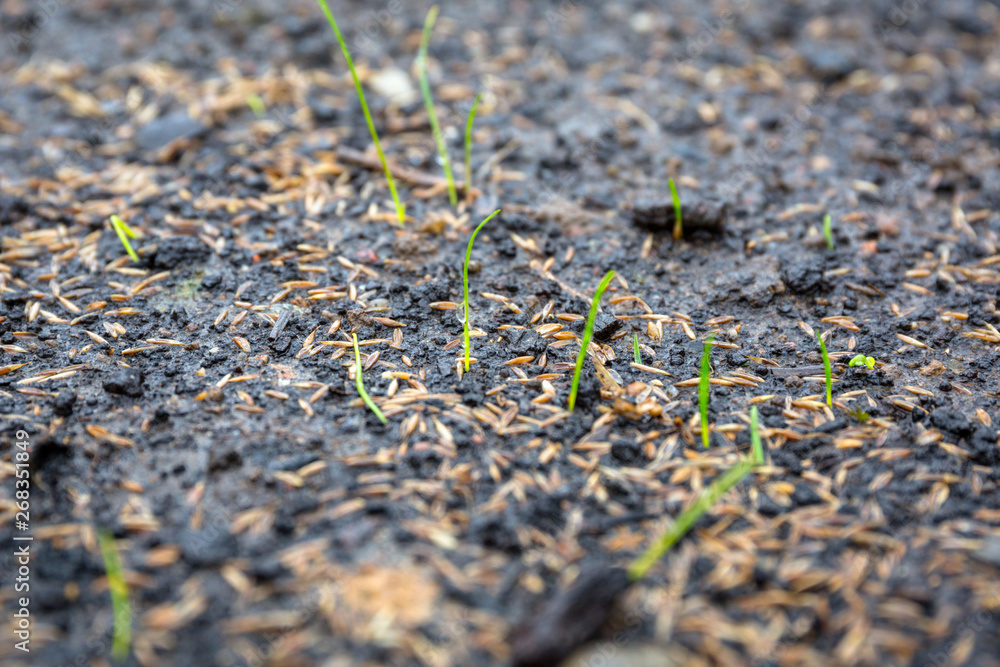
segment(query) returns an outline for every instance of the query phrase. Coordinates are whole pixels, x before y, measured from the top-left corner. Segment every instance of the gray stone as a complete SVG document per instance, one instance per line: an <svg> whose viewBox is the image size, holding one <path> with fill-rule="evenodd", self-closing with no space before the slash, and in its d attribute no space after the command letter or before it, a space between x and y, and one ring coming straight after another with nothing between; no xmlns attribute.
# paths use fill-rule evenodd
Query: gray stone
<svg viewBox="0 0 1000 667"><path fill-rule="evenodd" d="M179 139L198 137L205 129L201 123L193 119L185 112L177 112L157 118L142 127L136 132L135 139L137 146L144 151L155 151Z"/></svg>

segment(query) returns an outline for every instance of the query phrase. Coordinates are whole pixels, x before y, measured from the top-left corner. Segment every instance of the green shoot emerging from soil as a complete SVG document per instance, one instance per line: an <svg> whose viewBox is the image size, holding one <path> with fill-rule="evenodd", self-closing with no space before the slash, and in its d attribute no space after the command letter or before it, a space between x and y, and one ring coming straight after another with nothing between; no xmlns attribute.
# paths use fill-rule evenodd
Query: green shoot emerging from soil
<svg viewBox="0 0 1000 667"><path fill-rule="evenodd" d="M826 391L826 400L828 407L832 407L832 376L830 360L826 346L821 334L817 332L817 338L821 351L824 368Z"/></svg>
<svg viewBox="0 0 1000 667"><path fill-rule="evenodd" d="M628 570L628 578L632 581L637 581L643 578L651 567L671 549L716 502L758 465L764 464L762 450L755 444L753 459L744 459L717 478L711 486L705 489L694 504L682 512L660 538L632 563ZM755 411L751 411L751 427L753 428Z"/></svg>
<svg viewBox="0 0 1000 667"><path fill-rule="evenodd" d="M642 364L640 351L638 337L635 332L633 335L633 350L634 360L636 364Z"/></svg>
<svg viewBox="0 0 1000 667"><path fill-rule="evenodd" d="M429 83L427 69L427 53L432 32L439 10L438 5L433 5L426 16L420 47L418 53L417 64L419 75L419 82L428 117L446 178L450 202L453 207L457 204L457 192L446 145L436 113Z"/></svg>
<svg viewBox="0 0 1000 667"><path fill-rule="evenodd" d="M870 370L874 368L875 362L873 357L862 355L864 354L858 354L851 359L849 363L849 367L862 366L866 367Z"/></svg>
<svg viewBox="0 0 1000 667"><path fill-rule="evenodd" d="M483 94L478 94L475 99L468 115L465 132L464 156L465 184L464 182L466 196L471 192L472 184L472 169L471 164L472 142L472 132L476 114Z"/></svg>
<svg viewBox="0 0 1000 667"><path fill-rule="evenodd" d="M398 196L393 177L388 167L386 159L365 98L363 90L347 46L340 31L333 14L327 4L326 0L317 0L325 14L331 27L335 34L352 76L363 112L385 174L387 181L395 206L400 225L404 224L405 218L405 208Z"/></svg>
<svg viewBox="0 0 1000 667"><path fill-rule="evenodd" d="M139 262L140 258L132 247L129 238L136 238L136 234L130 228L127 224L122 221L118 215L113 215L109 217L113 228L122 244L133 262Z"/></svg>
<svg viewBox="0 0 1000 667"><path fill-rule="evenodd" d="M832 233L831 215L825 214L824 220L823 231L827 246L828 251L834 251L834 243Z"/></svg>
<svg viewBox="0 0 1000 667"><path fill-rule="evenodd" d="M364 402L367 406L383 424L387 424L387 419L366 391L363 380L363 370L358 343L357 334L353 332L352 336L355 358L355 364L356 386L358 392Z"/></svg>
<svg viewBox="0 0 1000 667"><path fill-rule="evenodd" d="M267 114L266 106L261 98L258 94L255 93L248 95L246 100L249 107L257 118L264 118Z"/></svg>
<svg viewBox="0 0 1000 667"><path fill-rule="evenodd" d="M751 407L750 418L750 432L753 456L753 460L759 465L764 463L763 447L759 431L759 425L758 410L756 405Z"/></svg>
<svg viewBox="0 0 1000 667"><path fill-rule="evenodd" d="M679 197L676 186L673 179L668 179L669 187L671 191L671 195L675 214L675 224L673 230L673 240L679 240L683 237L682 211Z"/></svg>
<svg viewBox="0 0 1000 667"><path fill-rule="evenodd" d="M615 275L615 270L609 270L596 289L586 322L580 349L577 357L568 404L569 411L574 410L578 390L579 380L588 347L592 337L594 324L601 297Z"/></svg>
<svg viewBox="0 0 1000 667"><path fill-rule="evenodd" d="M470 319L469 296L469 283L468 272L472 249L474 241L480 230L495 216L501 212L500 208L491 214L479 224L472 234L469 240L463 266L463 334L464 356L464 368L467 373L470 367Z"/></svg>
<svg viewBox="0 0 1000 667"><path fill-rule="evenodd" d="M124 573L120 558L113 536L108 531L101 531L98 535L98 541L104 562L112 604L113 620L113 633L112 656L117 662L123 662L128 656L130 648L131 632L131 612L128 588L124 577Z"/></svg>
<svg viewBox="0 0 1000 667"><path fill-rule="evenodd" d="M704 346L703 357L701 365L699 388L699 404L701 419L701 428L703 447L708 449L710 440L710 433L708 415L708 409L710 389L710 358L712 346L715 337L713 333L706 340Z"/></svg>

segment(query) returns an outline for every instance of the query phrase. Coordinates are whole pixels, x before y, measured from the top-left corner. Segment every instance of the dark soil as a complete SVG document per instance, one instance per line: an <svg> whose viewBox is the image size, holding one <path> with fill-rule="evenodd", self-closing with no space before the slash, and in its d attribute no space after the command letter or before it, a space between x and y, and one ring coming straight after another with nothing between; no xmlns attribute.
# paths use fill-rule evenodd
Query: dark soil
<svg viewBox="0 0 1000 667"><path fill-rule="evenodd" d="M997 665L1000 660L1000 317L1000 8L992 2L668 3L444 2L431 49L432 81L453 164L461 171L464 118L477 91L484 95L475 130L473 197L451 209L411 68L428 3L332 3L361 74L410 219L400 228L342 57L316 3L229 0L144 3L0 1L0 412L2 416L0 605L15 610L15 433L30 435L31 654L0 643L0 660L9 665L109 665L112 611L96 531L111 530L122 554L133 610L130 665L446 665L549 664L592 638L576 665ZM757 404L769 460L712 509L646 579L625 590L621 572L716 476L749 450L748 411ZM470 231L496 207L503 210L476 239L471 278L475 364L461 373L461 261ZM609 268L619 273L606 294L573 414L564 408L592 291ZM704 338L714 332L711 448L702 450L696 384ZM350 333L361 339L367 389L389 420L384 427L356 395ZM117 213L137 232L138 264L130 261L107 221ZM835 360L834 406L826 407L817 330ZM675 243L667 178L677 181L688 228ZM876 358L874 370L846 366L858 352ZM834 250L822 238L825 213L832 215ZM642 365L633 364L633 333L642 345Z"/></svg>

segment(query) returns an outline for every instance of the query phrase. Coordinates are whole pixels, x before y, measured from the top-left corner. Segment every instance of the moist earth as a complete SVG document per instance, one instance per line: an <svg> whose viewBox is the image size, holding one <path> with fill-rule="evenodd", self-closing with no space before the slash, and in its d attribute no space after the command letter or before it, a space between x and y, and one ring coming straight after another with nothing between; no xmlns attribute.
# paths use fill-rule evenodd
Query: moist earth
<svg viewBox="0 0 1000 667"><path fill-rule="evenodd" d="M97 534L116 537L131 601L130 665L451 665L550 664L597 665L996 665L1000 655L1000 340L996 302L1000 286L1000 10L994 2L521 2L444 2L430 49L431 81L453 166L462 174L463 131L472 99L482 93L472 149L473 193L451 208L412 66L429 3L331 3L363 81L409 217L400 227L345 62L318 6L305 0L128 3L0 1L0 443L0 540L31 534L31 654L2 643L0 657L9 665L108 665L113 615ZM645 579L629 585L622 572L712 480L748 454L750 408L757 405L767 461L706 514ZM600 277L618 271L605 295L573 413L565 409L585 318ZM477 236L470 272L474 364L462 369L462 261L470 231L498 207L502 212ZM14 478L19 429L30 438L30 526L15 528ZM712 333L711 447L702 449L697 383L704 341ZM366 388L389 422L384 426L356 394L351 333L358 334ZM13 549L2 548L0 604L12 614L17 602ZM130 261L107 219L116 213L135 230L139 262ZM833 362L833 406L827 406L816 332L823 334ZM686 234L675 242L670 177L679 189ZM875 357L874 369L847 365L856 353Z"/></svg>

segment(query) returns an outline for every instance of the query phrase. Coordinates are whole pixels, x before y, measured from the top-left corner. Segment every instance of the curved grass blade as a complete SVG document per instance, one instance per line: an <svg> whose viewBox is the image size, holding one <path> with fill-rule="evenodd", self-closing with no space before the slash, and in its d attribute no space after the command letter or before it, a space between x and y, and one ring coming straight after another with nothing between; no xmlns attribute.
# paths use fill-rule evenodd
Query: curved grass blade
<svg viewBox="0 0 1000 667"><path fill-rule="evenodd" d="M446 178L450 202L453 207L457 204L457 192L445 141L441 131L432 96L427 71L427 53L432 32L439 10L438 5L432 5L426 17L421 42L418 53L417 64L419 75L419 83L438 152L441 159L444 172Z"/></svg>
<svg viewBox="0 0 1000 667"><path fill-rule="evenodd" d="M112 655L116 661L123 662L128 656L130 650L131 632L131 621L132 615L127 584L124 577L124 573L120 558L113 536L108 531L100 531L98 535L98 541L105 567L112 604L113 618L113 632Z"/></svg>
<svg viewBox="0 0 1000 667"><path fill-rule="evenodd" d="M635 332L633 335L633 352L634 360L636 364L642 364L640 351L638 337Z"/></svg>
<svg viewBox="0 0 1000 667"><path fill-rule="evenodd" d="M703 448L709 448L710 434L708 416L708 409L710 389L710 374L711 372L710 361L711 350L715 335L711 333L705 341L703 355L701 366L699 386L699 406L701 418L701 431L703 444Z"/></svg>
<svg viewBox="0 0 1000 667"><path fill-rule="evenodd" d="M475 117L483 94L477 94L469 113L466 124L464 152L465 190L467 196L471 192L472 184L472 169L471 165L472 133Z"/></svg>
<svg viewBox="0 0 1000 667"><path fill-rule="evenodd" d="M404 225L405 217L405 206L400 202L393 177L388 167L386 159L365 98L363 90L347 46L340 31L333 14L327 4L326 0L317 0L336 36L352 76L363 112L385 174L387 181L395 206L400 225Z"/></svg>
<svg viewBox="0 0 1000 667"><path fill-rule="evenodd" d="M628 570L628 576L631 581L637 581L643 578L651 567L674 546L713 505L752 470L756 464L750 460L742 460L719 477L711 486L704 490L695 503L679 515L674 522L664 533L659 540L652 545L638 558L632 563Z"/></svg>
<svg viewBox="0 0 1000 667"><path fill-rule="evenodd" d="M817 332L817 338L821 351L823 361L825 378L826 392L826 399L828 407L832 407L832 373L830 360L826 346L821 334Z"/></svg>
<svg viewBox="0 0 1000 667"><path fill-rule="evenodd" d="M464 367L466 372L469 372L470 362L470 321L468 268L471 256L472 247L476 237L481 229L495 216L501 212L501 209L497 209L479 224L470 237L467 247L463 269L463 334L464 356Z"/></svg>
<svg viewBox="0 0 1000 667"><path fill-rule="evenodd" d="M111 215L110 220L111 224L119 239L133 262L139 262L140 258L131 245L129 238L138 238L132 229L116 215Z"/></svg>
<svg viewBox="0 0 1000 667"><path fill-rule="evenodd" d="M592 337L594 323L601 298L616 272L610 269L599 284L595 292L586 322L580 349L577 357L568 404L569 411L574 411L580 375L590 341Z"/></svg>
<svg viewBox="0 0 1000 667"><path fill-rule="evenodd" d="M827 251L832 251L835 249L832 234L832 224L830 215L826 214L824 218L823 227L823 231L827 246Z"/></svg>
<svg viewBox="0 0 1000 667"><path fill-rule="evenodd" d="M682 213L680 201L676 186L672 178L668 179L675 215L675 224L673 230L673 240L680 240L683 236Z"/></svg>
<svg viewBox="0 0 1000 667"><path fill-rule="evenodd" d="M353 332L352 337L355 356L355 365L356 387L359 394L366 405L384 425L388 422L383 413L373 401L365 389L363 379L363 370L358 343L357 334Z"/></svg>

